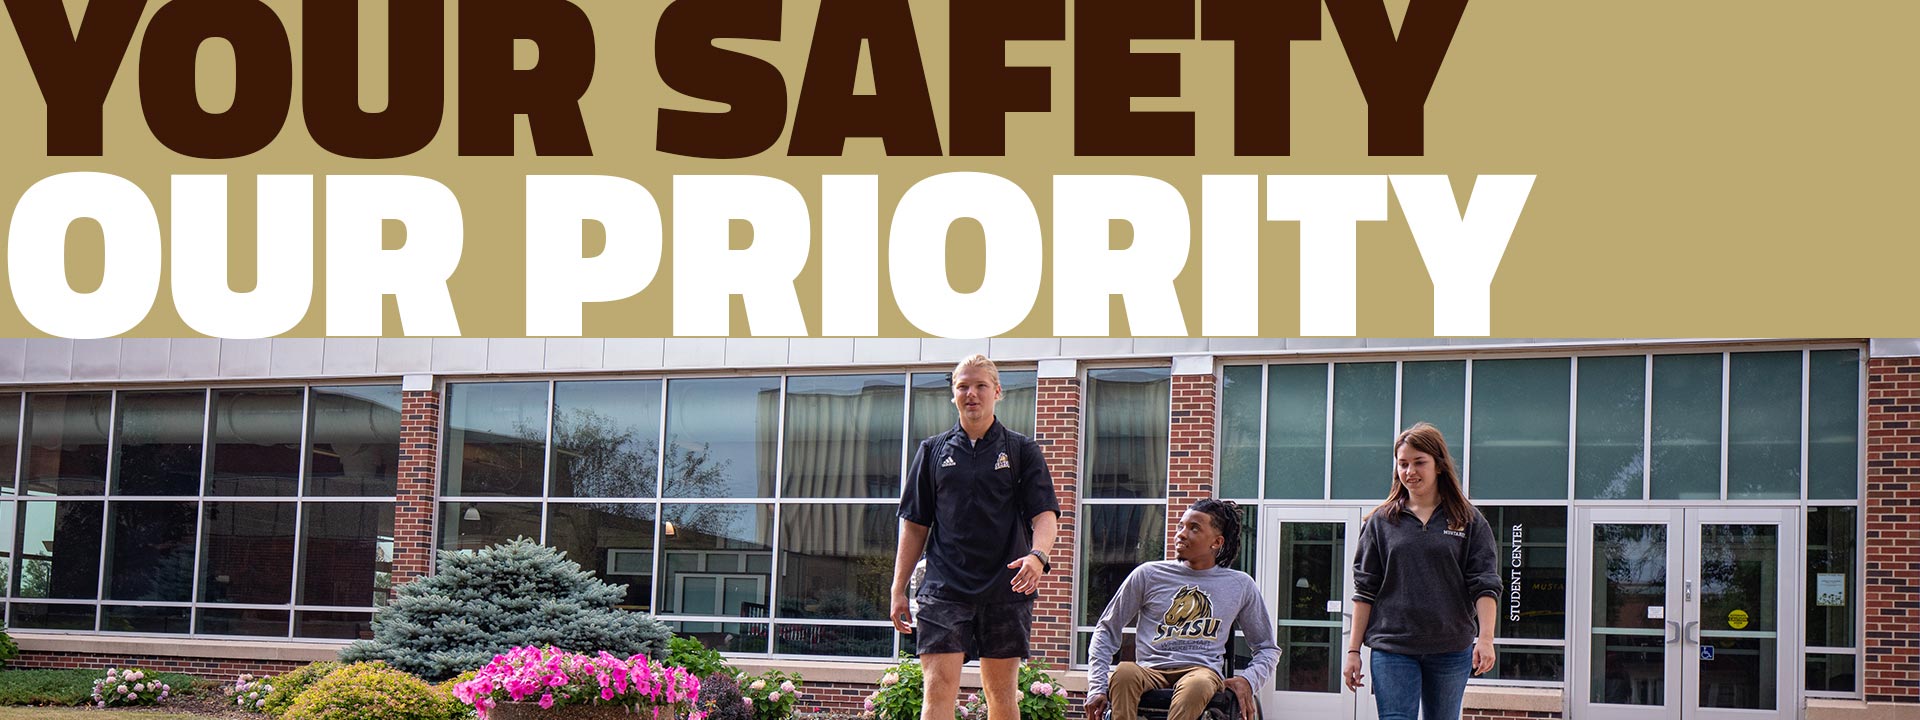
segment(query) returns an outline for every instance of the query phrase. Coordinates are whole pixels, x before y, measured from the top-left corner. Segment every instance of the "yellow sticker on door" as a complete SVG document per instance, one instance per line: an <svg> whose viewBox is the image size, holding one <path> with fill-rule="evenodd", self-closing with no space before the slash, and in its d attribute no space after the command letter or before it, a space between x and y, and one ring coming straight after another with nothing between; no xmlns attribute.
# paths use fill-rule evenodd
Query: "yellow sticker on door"
<svg viewBox="0 0 1920 720"><path fill-rule="evenodd" d="M1728 614L1728 623L1731 628L1737 630L1745 628L1749 623L1749 616L1746 611L1739 609L1735 609Z"/></svg>

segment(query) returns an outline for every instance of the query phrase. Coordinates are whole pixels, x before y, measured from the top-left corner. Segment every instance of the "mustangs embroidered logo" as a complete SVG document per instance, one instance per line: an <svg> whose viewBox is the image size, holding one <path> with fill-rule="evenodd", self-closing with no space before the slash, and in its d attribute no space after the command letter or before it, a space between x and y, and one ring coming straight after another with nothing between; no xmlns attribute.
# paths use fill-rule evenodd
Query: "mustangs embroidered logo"
<svg viewBox="0 0 1920 720"><path fill-rule="evenodd" d="M1217 639L1221 621L1213 616L1213 610L1210 596L1193 585L1184 585L1176 592L1162 622L1157 628L1153 643L1177 639Z"/></svg>

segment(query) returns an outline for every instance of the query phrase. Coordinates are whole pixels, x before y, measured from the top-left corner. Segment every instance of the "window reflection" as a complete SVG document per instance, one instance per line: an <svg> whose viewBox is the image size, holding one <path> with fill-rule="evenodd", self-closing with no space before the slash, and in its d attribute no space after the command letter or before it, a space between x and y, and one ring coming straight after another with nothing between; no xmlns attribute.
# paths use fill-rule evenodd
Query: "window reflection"
<svg viewBox="0 0 1920 720"><path fill-rule="evenodd" d="M25 495L104 495L112 401L110 392L93 393L34 393L29 395L27 416L29 445L25 465Z"/></svg>
<svg viewBox="0 0 1920 720"><path fill-rule="evenodd" d="M896 505L787 505L782 512L781 547L781 575L779 615L784 618L887 620L897 531Z"/></svg>
<svg viewBox="0 0 1920 720"><path fill-rule="evenodd" d="M305 393L297 388L263 390L216 390L213 397L212 436L206 494L229 496L289 496L295 494L301 459L301 439Z"/></svg>
<svg viewBox="0 0 1920 720"><path fill-rule="evenodd" d="M627 585L626 596L618 605L624 609L650 612L654 569L655 506L651 504L611 503L555 503L548 507L547 544L566 553L569 558L608 583Z"/></svg>
<svg viewBox="0 0 1920 720"><path fill-rule="evenodd" d="M668 440L665 467L664 496L675 498L746 498L772 497L780 403L780 382L778 377L673 380L669 382L666 428Z"/></svg>
<svg viewBox="0 0 1920 720"><path fill-rule="evenodd" d="M650 498L655 495L658 471L661 384L658 380L634 381L558 382L554 389L552 460L552 496L562 497Z"/></svg>
<svg viewBox="0 0 1920 720"><path fill-rule="evenodd" d="M736 617L769 617L769 595L772 572L772 505L763 504L667 504L663 508L661 575L658 591L663 613Z"/></svg>
<svg viewBox="0 0 1920 720"><path fill-rule="evenodd" d="M311 403L311 451L306 492L310 496L382 497L396 494L400 436L401 387L393 385L374 386L313 388Z"/></svg>
<svg viewBox="0 0 1920 720"><path fill-rule="evenodd" d="M113 494L127 496L194 495L199 493L203 443L205 437L206 392L119 393L119 423L115 441L117 460L114 464Z"/></svg>

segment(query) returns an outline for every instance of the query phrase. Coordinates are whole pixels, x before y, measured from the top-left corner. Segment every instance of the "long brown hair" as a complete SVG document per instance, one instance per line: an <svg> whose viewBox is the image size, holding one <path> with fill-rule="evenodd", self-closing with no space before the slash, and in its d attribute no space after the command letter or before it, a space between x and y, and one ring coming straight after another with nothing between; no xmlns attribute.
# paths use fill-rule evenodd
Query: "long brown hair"
<svg viewBox="0 0 1920 720"><path fill-rule="evenodd" d="M1440 508L1448 515L1448 529L1464 531L1474 515L1473 507L1464 495L1455 465L1443 435L1437 428L1427 422L1419 422L1400 433L1393 444L1395 458L1403 444L1432 457L1436 466L1436 484L1440 501ZM1392 476L1390 492L1386 500L1369 513L1369 517L1383 515L1391 523L1407 508L1408 492L1402 482L1397 466Z"/></svg>

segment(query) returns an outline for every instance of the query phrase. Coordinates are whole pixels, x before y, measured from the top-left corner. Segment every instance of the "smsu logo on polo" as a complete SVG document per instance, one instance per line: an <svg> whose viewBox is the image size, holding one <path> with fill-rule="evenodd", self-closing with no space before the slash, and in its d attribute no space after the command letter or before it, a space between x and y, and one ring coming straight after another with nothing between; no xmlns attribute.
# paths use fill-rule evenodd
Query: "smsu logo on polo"
<svg viewBox="0 0 1920 720"><path fill-rule="evenodd" d="M1010 467L1010 461L1007 453L1003 451L999 453L993 468L994 470L1007 469Z"/></svg>

